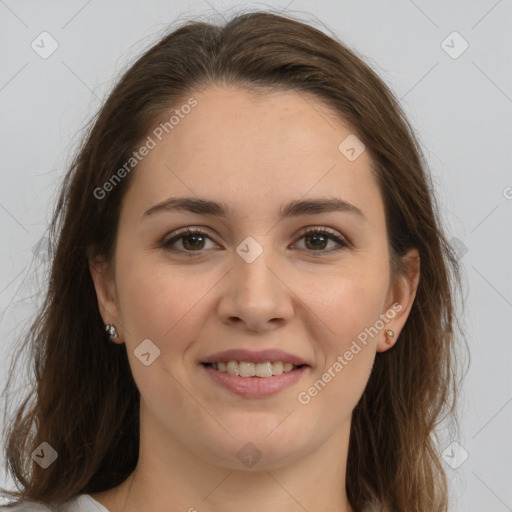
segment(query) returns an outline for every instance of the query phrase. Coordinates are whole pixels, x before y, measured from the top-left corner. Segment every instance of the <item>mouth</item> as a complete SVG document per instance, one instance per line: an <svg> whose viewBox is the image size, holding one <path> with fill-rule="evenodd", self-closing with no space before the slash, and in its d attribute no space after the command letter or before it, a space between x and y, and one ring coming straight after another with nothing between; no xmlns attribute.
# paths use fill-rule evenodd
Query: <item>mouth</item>
<svg viewBox="0 0 512 512"><path fill-rule="evenodd" d="M214 363L203 363L198 366L209 380L209 386L212 384L241 397L245 399L262 399L276 394L297 384L302 377L308 373L311 367L306 364L296 366L291 363L283 363L279 361L272 362L270 361L258 363L230 361L220 362Z"/></svg>
<svg viewBox="0 0 512 512"><path fill-rule="evenodd" d="M230 392L247 399L258 399L271 396L294 386L306 375L312 370L311 365L299 356L279 349L269 348L256 351L244 349L233 349L217 353L204 358L199 365L209 381L209 385L213 384Z"/></svg>
<svg viewBox="0 0 512 512"><path fill-rule="evenodd" d="M287 373L296 371L309 366L306 364L295 365L290 362L276 361L267 361L255 363L253 362L229 360L231 361L221 361L214 363L202 362L203 366L212 370L243 378L258 378L263 379L275 377Z"/></svg>

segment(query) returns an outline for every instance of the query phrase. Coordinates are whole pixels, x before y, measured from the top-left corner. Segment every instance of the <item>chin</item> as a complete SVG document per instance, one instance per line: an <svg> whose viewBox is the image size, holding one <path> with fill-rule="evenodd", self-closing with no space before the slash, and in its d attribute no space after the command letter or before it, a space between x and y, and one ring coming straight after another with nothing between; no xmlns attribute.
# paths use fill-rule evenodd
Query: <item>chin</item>
<svg viewBox="0 0 512 512"><path fill-rule="evenodd" d="M258 427L253 423L251 428L226 428L233 437L223 431L222 435L214 439L210 437L204 443L207 448L209 463L232 470L249 470L253 471L264 470L274 470L286 465L293 463L303 455L306 448L303 433L289 431L281 425L276 429L278 423L274 422L271 429ZM206 451L202 451L199 456L204 457ZM198 444L204 444L195 442L196 450Z"/></svg>

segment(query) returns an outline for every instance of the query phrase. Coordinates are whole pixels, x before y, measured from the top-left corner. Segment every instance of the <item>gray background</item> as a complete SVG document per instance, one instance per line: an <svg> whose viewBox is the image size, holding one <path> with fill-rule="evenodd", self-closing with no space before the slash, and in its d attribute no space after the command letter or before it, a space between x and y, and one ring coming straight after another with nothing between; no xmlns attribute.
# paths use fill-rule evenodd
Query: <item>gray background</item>
<svg viewBox="0 0 512 512"><path fill-rule="evenodd" d="M0 0L0 135L1 145L0 234L2 247L0 265L0 378L3 385L16 337L40 300L37 286L44 280L45 234L57 187L79 139L84 125L99 106L119 73L175 20L204 15L221 20L235 12L271 6L300 17L323 30L331 31L365 58L395 92L418 133L429 162L447 232L463 263L468 289L464 319L472 359L461 397L461 430L456 434L445 434L440 443L449 477L453 511L484 512L512 510L512 388L511 384L512 252L512 174L509 169L512 159L512 1L506 0L431 2L420 0L376 1L290 1L263 3L205 1L120 1L76 0L64 2ZM46 30L58 45L56 51L44 59L31 47L32 41L42 52L51 49L52 40L40 34ZM10 480L1 472L2 483L9 486Z"/></svg>

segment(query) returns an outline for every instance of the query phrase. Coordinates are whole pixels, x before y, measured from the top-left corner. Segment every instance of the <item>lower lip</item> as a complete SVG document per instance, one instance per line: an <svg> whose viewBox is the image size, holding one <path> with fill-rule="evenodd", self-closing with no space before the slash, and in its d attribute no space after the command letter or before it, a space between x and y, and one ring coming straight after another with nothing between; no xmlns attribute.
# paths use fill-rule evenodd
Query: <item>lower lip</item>
<svg viewBox="0 0 512 512"><path fill-rule="evenodd" d="M212 380L235 394L248 398L259 398L272 395L290 387L297 382L310 367L306 366L278 375L266 378L254 377L242 377L219 371L207 366L200 364L201 368L207 373Z"/></svg>

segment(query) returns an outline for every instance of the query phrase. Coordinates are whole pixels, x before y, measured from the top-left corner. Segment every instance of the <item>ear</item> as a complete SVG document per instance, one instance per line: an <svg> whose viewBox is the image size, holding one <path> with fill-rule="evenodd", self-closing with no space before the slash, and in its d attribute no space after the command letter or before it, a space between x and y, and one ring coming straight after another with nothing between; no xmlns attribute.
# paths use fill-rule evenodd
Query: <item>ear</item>
<svg viewBox="0 0 512 512"><path fill-rule="evenodd" d="M122 345L124 338L120 313L117 298L117 293L115 284L114 273L109 265L101 259L89 257L89 267L94 285L98 302L99 310L105 325L111 323L116 327L119 337L111 341Z"/></svg>
<svg viewBox="0 0 512 512"><path fill-rule="evenodd" d="M391 319L385 326L382 333L379 337L377 344L377 351L382 352L386 351L396 343L400 333L408 317L414 301L420 276L420 259L418 249L410 249L402 258L405 270L404 274L399 274L396 279L396 282L391 284L386 303L385 313L394 311L395 315L391 318L391 314L386 315ZM385 331L390 329L395 332L392 338L387 338ZM385 342L388 339L390 343Z"/></svg>

